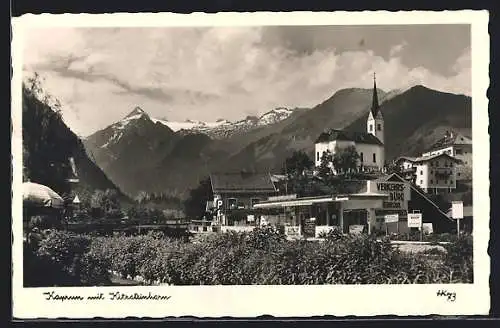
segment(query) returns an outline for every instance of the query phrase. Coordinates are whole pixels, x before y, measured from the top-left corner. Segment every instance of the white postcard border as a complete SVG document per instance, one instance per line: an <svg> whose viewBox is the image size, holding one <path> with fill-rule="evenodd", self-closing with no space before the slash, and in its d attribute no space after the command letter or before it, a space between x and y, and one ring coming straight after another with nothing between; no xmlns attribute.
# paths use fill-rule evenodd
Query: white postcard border
<svg viewBox="0 0 500 328"><path fill-rule="evenodd" d="M90 318L153 317L157 318L185 316L208 317L252 317L262 315L271 315L281 317L305 317L327 315L343 316L402 315L464 315L487 314L490 306L489 286L490 260L487 251L489 236L489 163L488 102L486 94L489 83L488 67L489 57L488 13L484 11L465 11L422 12L354 12L316 13L304 12L282 13L228 13L208 14L198 13L186 15L161 13L112 14L92 15L88 14L40 15L27 15L13 19L13 44L12 115L13 196L12 200L13 258L13 317L23 319L46 318ZM238 26L261 25L370 25L374 24L471 24L472 90L473 126L473 165L474 239L474 284L434 285L392 285L280 286L169 286L46 288L23 288L22 284L22 164L21 98L23 28L74 26L82 27L139 26L149 27L170 26ZM93 301L46 301L43 293L52 291L64 295L92 296L101 292L107 294L111 292L154 294L170 296L166 301ZM441 289L456 292L456 299L453 303L435 294Z"/></svg>

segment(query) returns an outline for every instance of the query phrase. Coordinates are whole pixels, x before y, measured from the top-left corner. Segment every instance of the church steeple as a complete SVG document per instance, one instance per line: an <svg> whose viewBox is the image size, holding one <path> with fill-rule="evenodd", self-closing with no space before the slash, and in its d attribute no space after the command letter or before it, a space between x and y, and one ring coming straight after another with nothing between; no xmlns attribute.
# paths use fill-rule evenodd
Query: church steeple
<svg viewBox="0 0 500 328"><path fill-rule="evenodd" d="M376 84L376 76L374 72L374 83L372 101L371 112L374 118L378 116L377 115L379 112L379 106L377 89Z"/></svg>

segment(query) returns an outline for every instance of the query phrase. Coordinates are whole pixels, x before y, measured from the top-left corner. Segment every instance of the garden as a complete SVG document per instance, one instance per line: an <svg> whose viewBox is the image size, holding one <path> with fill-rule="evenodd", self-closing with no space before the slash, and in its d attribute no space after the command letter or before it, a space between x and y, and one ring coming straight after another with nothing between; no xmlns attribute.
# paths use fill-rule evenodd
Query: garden
<svg viewBox="0 0 500 328"><path fill-rule="evenodd" d="M147 285L252 285L357 284L419 284L442 283L473 283L472 237L468 235L452 238L443 246L444 250L432 249L416 254L401 251L393 246L388 238L377 239L367 235L343 235L333 231L325 236L324 242L301 240L288 241L283 234L272 228L258 228L251 232L212 234L188 242L177 239L171 239L158 232L153 232L146 235L128 236L123 235L105 236L81 235L58 230L50 230L31 236L25 244L24 262L25 286L103 286L112 284L112 276L138 280Z"/></svg>

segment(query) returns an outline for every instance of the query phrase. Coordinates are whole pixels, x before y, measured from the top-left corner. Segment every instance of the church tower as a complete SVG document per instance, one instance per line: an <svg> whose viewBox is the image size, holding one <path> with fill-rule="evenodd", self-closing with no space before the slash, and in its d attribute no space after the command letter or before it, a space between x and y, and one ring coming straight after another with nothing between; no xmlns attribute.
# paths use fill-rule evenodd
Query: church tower
<svg viewBox="0 0 500 328"><path fill-rule="evenodd" d="M379 139L384 144L384 120L381 112L379 106L375 74L374 75L374 85L373 90L372 103L371 107L367 121L367 132L373 135Z"/></svg>

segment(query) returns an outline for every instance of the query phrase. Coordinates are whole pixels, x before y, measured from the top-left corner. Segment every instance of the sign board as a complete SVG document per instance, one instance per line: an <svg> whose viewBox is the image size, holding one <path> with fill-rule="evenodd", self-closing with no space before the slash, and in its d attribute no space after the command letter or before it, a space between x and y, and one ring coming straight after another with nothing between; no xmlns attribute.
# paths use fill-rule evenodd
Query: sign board
<svg viewBox="0 0 500 328"><path fill-rule="evenodd" d="M424 234L432 234L433 232L433 227L432 223L423 223L422 228Z"/></svg>
<svg viewBox="0 0 500 328"><path fill-rule="evenodd" d="M455 219L463 219L463 202L461 201L453 201L452 204L452 218Z"/></svg>
<svg viewBox="0 0 500 328"><path fill-rule="evenodd" d="M255 220L255 219L254 215L247 215L247 221L250 222L254 222Z"/></svg>
<svg viewBox="0 0 500 328"><path fill-rule="evenodd" d="M305 237L315 237L316 233L316 225L315 218L313 218L314 220L309 219L305 220L304 225L303 233Z"/></svg>
<svg viewBox="0 0 500 328"><path fill-rule="evenodd" d="M288 236L292 236L297 237L295 236L300 236L300 226L285 226L285 235Z"/></svg>
<svg viewBox="0 0 500 328"><path fill-rule="evenodd" d="M296 199L297 197L297 195L295 194L290 194L290 195L272 196L268 197L268 201L278 201L289 200Z"/></svg>
<svg viewBox="0 0 500 328"><path fill-rule="evenodd" d="M365 225L350 225L349 228L349 233L352 234L361 234L363 232L364 226Z"/></svg>
<svg viewBox="0 0 500 328"><path fill-rule="evenodd" d="M411 197L411 193L409 184L404 182L397 182L387 181L383 182L371 181L367 181L368 184L367 191L370 192L389 195L387 199L383 200L382 207L383 210L400 211L408 209L408 202Z"/></svg>
<svg viewBox="0 0 500 328"><path fill-rule="evenodd" d="M389 214L384 216L385 223L389 223L398 222L399 220L399 215L397 214Z"/></svg>
<svg viewBox="0 0 500 328"><path fill-rule="evenodd" d="M421 228L422 226L422 214L420 213L408 213L408 227L411 228Z"/></svg>

